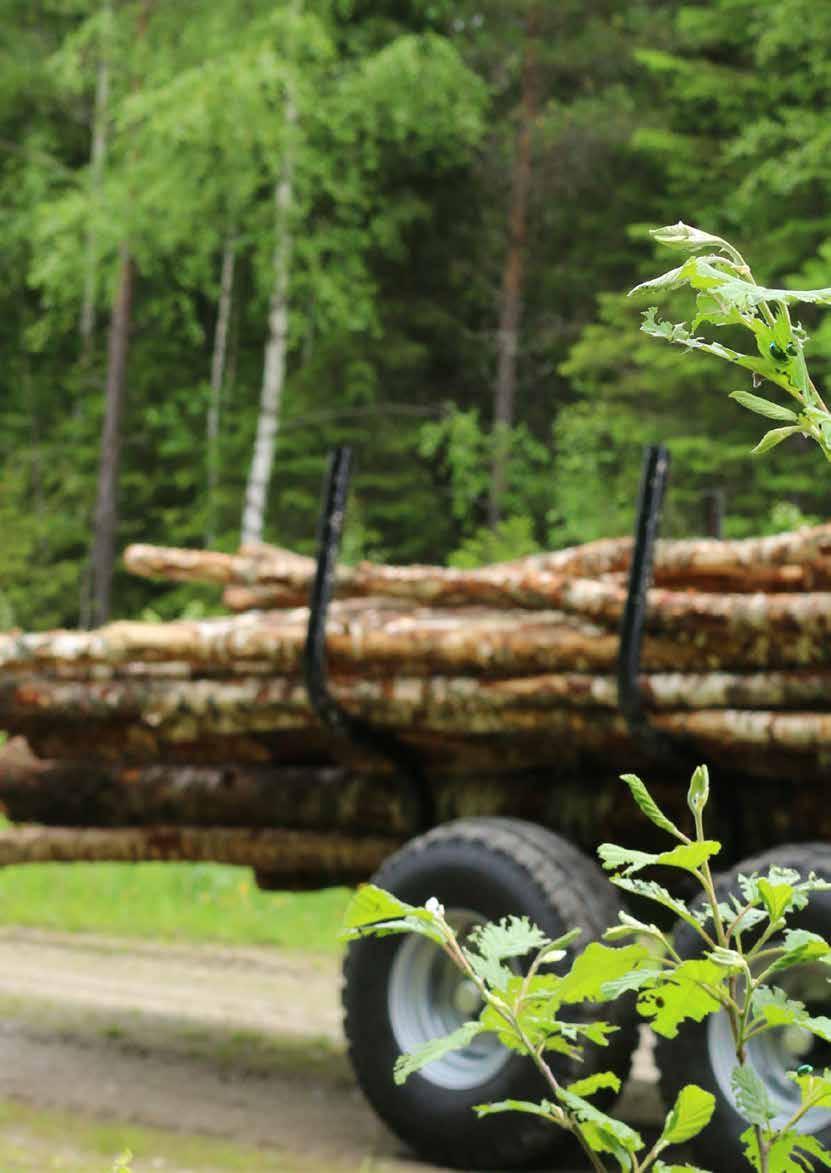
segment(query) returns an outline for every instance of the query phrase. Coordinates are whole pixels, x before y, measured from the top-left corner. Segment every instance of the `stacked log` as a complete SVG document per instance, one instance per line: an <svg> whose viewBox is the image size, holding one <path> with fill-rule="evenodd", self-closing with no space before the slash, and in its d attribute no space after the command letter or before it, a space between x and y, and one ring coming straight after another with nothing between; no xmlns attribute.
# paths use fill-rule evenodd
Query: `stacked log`
<svg viewBox="0 0 831 1173"><path fill-rule="evenodd" d="M330 836L325 875L349 877L411 829L406 780L380 751L336 737L319 723L301 680L313 560L276 548L256 544L234 554L133 545L124 557L131 572L169 580L209 582L222 588L230 616L165 623L118 622L91 632L0 633L0 728L25 738L36 756L6 753L0 760L0 799L13 818L109 833L83 840L88 858L144 851L197 859L212 851L234 860L247 853L261 874L304 883L309 867L297 842L245 839L248 830ZM632 542L617 538L471 571L364 564L339 569L326 632L331 691L347 712L381 730L392 731L428 781L440 818L472 813L514 813L552 822L552 782L562 798L574 781L654 764L656 746L633 735L618 711L616 667ZM692 762L700 760L757 778L820 780L831 749L831 525L761 539L658 542L638 683L649 722ZM347 866L337 835L374 841ZM55 858L64 858L66 840L51 837ZM47 850L33 834L26 858ZM285 847L285 869L273 862Z"/></svg>

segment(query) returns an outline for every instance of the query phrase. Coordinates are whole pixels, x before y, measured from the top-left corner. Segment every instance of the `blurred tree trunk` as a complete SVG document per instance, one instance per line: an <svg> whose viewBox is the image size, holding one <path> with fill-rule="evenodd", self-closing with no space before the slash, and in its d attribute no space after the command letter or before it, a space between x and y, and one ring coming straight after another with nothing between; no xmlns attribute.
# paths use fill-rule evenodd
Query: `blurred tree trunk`
<svg viewBox="0 0 831 1173"><path fill-rule="evenodd" d="M493 438L494 445L489 506L489 522L492 527L499 523L507 482L509 455L509 431L513 424L517 376L516 370L519 332L522 313L527 239L527 218L533 166L533 132L538 110L538 71L537 48L541 17L540 6L534 5L528 12L525 26L519 119L513 163L508 230L508 244L502 280L499 325L497 337L497 374L494 392Z"/></svg>
<svg viewBox="0 0 831 1173"><path fill-rule="evenodd" d="M215 327L210 380L210 396L206 424L207 476L207 503L204 542L209 547L214 541L216 525L216 494L219 478L219 437L222 395L225 376L230 318L233 300L233 288L237 241L236 235L232 230L226 237L222 260L217 318Z"/></svg>
<svg viewBox="0 0 831 1173"><path fill-rule="evenodd" d="M86 369L91 358L96 322L96 300L98 257L97 226L95 220L106 158L109 105L110 70L110 45L112 10L111 0L105 0L102 10L102 16L105 23L97 70L92 129L92 140L90 160L90 183L91 211L87 231L84 284L82 303L79 325L82 364Z"/></svg>
<svg viewBox="0 0 831 1173"><path fill-rule="evenodd" d="M242 543L260 541L264 530L266 506L279 420L280 405L284 386L289 319L289 285L292 244L290 221L294 194L294 153L293 132L297 122L297 110L290 90L286 96L284 121L286 132L286 142L280 175L274 190L276 242L273 257L274 276L269 315L269 337L266 345L260 405L254 449L247 485L241 531Z"/></svg>
<svg viewBox="0 0 831 1173"><path fill-rule="evenodd" d="M95 624L105 623L110 617L117 520L117 493L122 441L122 425L126 395L126 378L135 276L135 265L128 242L125 238L119 247L118 272L110 323L105 400L105 415L102 436L92 554L92 619ZM154 0L143 0L136 20L136 40L140 42L145 35Z"/></svg>

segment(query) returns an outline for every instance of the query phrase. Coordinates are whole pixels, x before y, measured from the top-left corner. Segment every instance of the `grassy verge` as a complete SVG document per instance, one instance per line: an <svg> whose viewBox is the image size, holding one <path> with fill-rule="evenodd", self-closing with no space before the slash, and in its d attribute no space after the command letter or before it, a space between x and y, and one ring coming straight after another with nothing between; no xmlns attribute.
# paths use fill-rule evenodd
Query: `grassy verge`
<svg viewBox="0 0 831 1173"><path fill-rule="evenodd" d="M310 950L337 951L337 937L349 893L345 888L309 893L266 893L258 890L248 869L208 864L75 864L27 865L0 870L0 924L147 937L172 940L215 941L236 944L260 943Z"/></svg>
<svg viewBox="0 0 831 1173"><path fill-rule="evenodd" d="M43 1173L58 1169L65 1173L110 1173L117 1157L126 1151L133 1154L130 1166L132 1173L268 1173L326 1173L329 1168L296 1155L203 1137L186 1136L169 1130L98 1121L71 1113L38 1110L8 1101L0 1101L0 1170L4 1173Z"/></svg>

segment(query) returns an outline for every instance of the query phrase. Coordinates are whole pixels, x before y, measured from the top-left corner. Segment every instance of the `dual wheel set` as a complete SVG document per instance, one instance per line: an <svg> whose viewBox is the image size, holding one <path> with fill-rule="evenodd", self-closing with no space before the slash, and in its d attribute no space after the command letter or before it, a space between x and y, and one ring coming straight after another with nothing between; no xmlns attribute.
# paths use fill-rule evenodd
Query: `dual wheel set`
<svg viewBox="0 0 831 1173"><path fill-rule="evenodd" d="M431 1063L398 1088L391 1074L397 1055L451 1031L479 1012L477 992L428 938L399 935L352 942L345 961L343 994L347 1040L356 1076L372 1106L394 1132L422 1156L440 1165L477 1170L534 1168L554 1162L565 1135L540 1119L520 1113L476 1118L473 1105L509 1099L540 1100L547 1092L530 1060L502 1048L493 1035L480 1035L470 1046ZM535 824L515 819L480 817L447 823L410 842L384 864L372 881L416 906L435 896L445 906L447 918L461 934L473 926L509 915L525 915L552 939L574 927L582 928L578 949L616 923L621 901L598 866L564 838ZM729 1080L736 1061L726 1016L713 1014L704 1024L684 1023L676 1040L658 1040L656 1056L664 1102L672 1103L682 1086L694 1082L716 1095L714 1119L696 1141L695 1157L720 1169L744 1167L739 1135L747 1126L733 1107ZM799 1091L785 1073L806 1062L817 1068L831 1066L831 1047L793 1027L767 1033L750 1043L748 1057L785 1122L799 1105ZM549 1060L556 1074L567 1082L597 1070L613 1070L624 1080L638 1039L638 1017L631 997L585 1010L620 1027L605 1049L587 1044L584 1063L577 1065L557 1054ZM736 877L776 863L831 878L831 845L802 843L742 862L719 880L721 899L736 888ZM803 1001L812 1014L824 1014L830 998L826 966L805 966L784 974L788 996ZM827 936L831 928L831 893L816 893L798 925ZM831 1145L831 1112L814 1110L801 1120L799 1127ZM699 938L683 923L675 932L675 947L684 958L699 955Z"/></svg>

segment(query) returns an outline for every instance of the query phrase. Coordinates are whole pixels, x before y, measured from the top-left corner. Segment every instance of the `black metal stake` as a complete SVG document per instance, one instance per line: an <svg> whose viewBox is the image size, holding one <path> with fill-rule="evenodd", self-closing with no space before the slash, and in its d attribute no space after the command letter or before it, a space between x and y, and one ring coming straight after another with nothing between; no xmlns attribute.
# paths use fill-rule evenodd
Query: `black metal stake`
<svg viewBox="0 0 831 1173"><path fill-rule="evenodd" d="M349 714L329 692L326 650L326 620L334 586L337 563L343 529L352 463L352 449L341 445L332 452L324 488L318 539L319 543L317 565L309 603L310 611L304 657L304 677L310 704L324 725L336 733L392 762L398 778L405 784L405 798L414 830L423 831L435 824L435 814L432 793L415 751L405 745L390 731L376 728L369 722Z"/></svg>
<svg viewBox="0 0 831 1173"><path fill-rule="evenodd" d="M658 534L669 469L669 453L664 445L651 445L645 451L640 488L636 527L626 602L621 623L618 668L618 704L633 737L648 744L649 749L664 756L668 751L668 738L651 728L645 715L639 683L640 663L647 604L647 593L651 581L655 544Z"/></svg>

